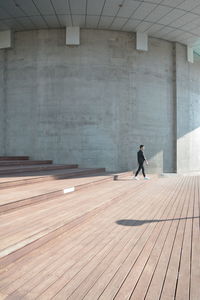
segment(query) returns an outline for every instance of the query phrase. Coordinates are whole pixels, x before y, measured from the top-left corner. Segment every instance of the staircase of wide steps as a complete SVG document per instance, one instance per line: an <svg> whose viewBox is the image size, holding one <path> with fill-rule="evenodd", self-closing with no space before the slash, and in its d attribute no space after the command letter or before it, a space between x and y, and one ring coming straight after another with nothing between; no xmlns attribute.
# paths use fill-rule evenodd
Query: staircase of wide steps
<svg viewBox="0 0 200 300"><path fill-rule="evenodd" d="M28 156L19 156L15 157L11 156L0 157L0 189L11 187L15 187L21 185L47 181L54 179L61 179L74 177L81 176L98 173L105 173L105 169L103 168L90 169L82 168L78 168L78 164L53 164L52 160L30 160Z"/></svg>
<svg viewBox="0 0 200 300"><path fill-rule="evenodd" d="M5 266L11 263L59 235L80 225L88 220L103 209L115 203L123 191L117 190L113 190L113 174L106 173L104 168L88 169L82 169L75 165L55 165L50 161L31 161L28 157L0 157L0 243L0 266ZM127 177L127 172L122 175Z"/></svg>

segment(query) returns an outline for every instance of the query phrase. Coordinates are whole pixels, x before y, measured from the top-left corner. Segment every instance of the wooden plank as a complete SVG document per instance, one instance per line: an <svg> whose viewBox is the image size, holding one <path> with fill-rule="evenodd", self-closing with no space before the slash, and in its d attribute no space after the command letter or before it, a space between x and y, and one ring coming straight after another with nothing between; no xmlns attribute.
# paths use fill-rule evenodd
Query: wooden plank
<svg viewBox="0 0 200 300"><path fill-rule="evenodd" d="M175 214L173 222L166 240L165 245L162 252L155 270L155 272L154 272L150 283L146 294L145 295L145 300L149 300L153 299L157 300L160 299L160 295L165 277L166 275L166 271L169 263L170 257L174 243L176 236L178 225L181 220L181 213L178 209ZM180 205L183 205L183 201L184 197L183 193L186 192L182 188L181 193L182 196Z"/></svg>
<svg viewBox="0 0 200 300"><path fill-rule="evenodd" d="M60 179L71 178L80 176L82 177L84 176L96 174L103 173L105 174L105 169L103 168L90 169L84 168L76 168L74 169L69 169L53 170L47 171L49 170L34 172L26 172L22 174L14 174L5 176L1 175L0 178L0 189L6 188L10 188L13 186L15 187L19 185L31 184L35 182L38 182L50 180L50 181Z"/></svg>
<svg viewBox="0 0 200 300"><path fill-rule="evenodd" d="M200 177L196 177L195 185L194 204L194 209L193 213L194 219L193 217L192 236L192 243L191 248L192 246L191 259L191 266L190 287L190 299L193 300L199 300L200 294L200 256L199 258L200 252L200 223L199 212L200 212L199 208L200 208L199 204L200 198Z"/></svg>
<svg viewBox="0 0 200 300"><path fill-rule="evenodd" d="M178 198L173 200L177 202L177 206L173 206L172 210L170 214L165 222L161 232L152 251L141 275L133 291L132 292L130 299L142 299L146 297L146 294L156 267L163 252L165 252L166 248L165 242L166 242L168 236L169 241L173 241L173 238L172 231L169 230L172 229L174 233L177 231L173 230L173 225L174 221L176 221L180 222L181 220L181 213L184 203L182 200L186 192L188 192L189 187L186 185L186 181L182 184L184 185L179 193ZM162 284L162 271L160 275L160 276L157 282L157 283L161 282ZM154 298L156 299L158 295ZM166 261L166 257L165 255L165 259Z"/></svg>
<svg viewBox="0 0 200 300"><path fill-rule="evenodd" d="M151 235L146 237L141 238L143 239L139 242L141 243L137 245L136 246L130 254L126 259L123 264L117 271L114 275L115 276L111 277L109 282L104 286L102 284L101 291L100 289L101 294L100 298L105 299L110 299L114 298L122 283L126 277L132 265L137 258L137 257L140 253L143 247L146 243ZM166 193L166 191L162 197L157 198L157 200L159 204L161 198L163 201L167 201L166 202L167 207L168 205L169 198L172 193ZM156 225L156 223L149 223L149 228L153 230ZM163 213L163 211L162 210L161 214L157 214L157 218L161 217ZM89 299L92 294L89 293L87 297L85 298ZM95 286L92 290L94 294L95 292L96 287ZM175 186L173 186L174 191L175 190ZM97 281L97 288L99 283ZM104 280L103 276L101 280ZM169 192L170 190L168 186ZM103 292L102 290L103 287Z"/></svg>
<svg viewBox="0 0 200 300"><path fill-rule="evenodd" d="M2 232L1 236L8 236L9 233L16 238L17 232L22 232L19 230L23 229L23 233L25 233L24 226L24 222L29 219L28 226L27 230L32 230L35 223L41 230L41 223L37 223L42 219L47 222L50 217L55 218L56 222L61 219L62 214L65 219L68 214L71 218L72 214L71 210L73 210L73 214L78 211L80 211L84 208L90 207L91 204L96 207L98 203L102 203L102 197L106 196L108 201L114 197L126 192L128 184L120 183L116 186L115 191L113 191L112 183L107 183L102 186L102 190L95 186L88 194L88 190L85 190L84 193L79 192L79 193L70 196L65 195L62 197L58 198L56 202L50 204L46 203L42 203L35 207L34 208L30 207L25 208L19 212L16 212L5 216L1 216L1 223L0 228L2 228ZM98 201L94 202L93 193L94 192ZM13 230L12 224L15 224L15 229ZM51 225L53 219L50 219ZM18 225L19 223L19 229Z"/></svg>
<svg viewBox="0 0 200 300"><path fill-rule="evenodd" d="M192 189L190 193L189 200L189 206L186 221L183 241L179 267L177 279L177 283L175 297L176 300L188 299L189 300L190 298L190 277L191 269L190 271L191 265L191 256L192 234L192 229L194 206L194 177L192 177L192 183L191 185Z"/></svg>
<svg viewBox="0 0 200 300"><path fill-rule="evenodd" d="M106 260L101 262L101 263L96 270L95 268L94 271L90 273L88 277L84 278L84 280L80 285L80 280L78 277L76 281L79 285L75 290L70 296L69 299L78 299L84 296L88 299L91 299L98 298L102 291L102 288L100 292L100 286L102 286L102 282L105 289L105 285L106 287L105 281L107 281L107 284L112 277L120 267L122 265L126 258L131 252L139 239L139 237L138 236L138 240L134 239L130 239L124 246L125 247L113 255L111 252L111 257L108 263ZM144 231L148 229L148 222L146 222L146 226L143 225ZM154 212L155 216L157 216L156 210L158 210L159 212L160 207L156 207L156 209ZM135 221L135 226L137 226L137 221ZM99 280L101 276L101 285L99 281ZM143 214L143 217L145 217L145 214ZM149 217L149 214L147 214L147 217ZM92 286L92 291L91 289Z"/></svg>
<svg viewBox="0 0 200 300"><path fill-rule="evenodd" d="M71 231L60 236L56 239L52 240L42 247L44 251L40 251L40 249L33 251L30 254L16 262L6 267L0 276L1 287L4 279L6 284L8 281L12 282L15 277L19 278L23 275L27 275L27 272L31 270L32 275L35 269L41 268L42 264L46 264L45 258L48 250L48 266L52 259L53 255L58 253L58 251L62 253L69 253L69 250L73 248L72 243L76 245L80 244L84 246L88 242L87 238L94 239L92 234L94 234L96 238L103 233L101 229L105 223L108 218L110 218L110 209L107 209L103 216L103 220L99 217L96 219L98 223L95 223L92 227L87 224L82 224L81 228L77 229L75 228ZM34 262L30 266L30 261L25 257L29 257L34 258ZM114 213L118 212L119 207L115 206ZM107 226L107 230L108 228L111 226ZM65 249L63 250L64 245Z"/></svg>
<svg viewBox="0 0 200 300"><path fill-rule="evenodd" d="M63 210L63 203L67 209L71 208L75 208L81 204L84 205L91 201L91 203L94 203L94 198L92 193L94 192L97 197L102 197L104 194L107 198L111 197L111 198L115 195L126 192L128 187L131 183L121 183L115 184L115 188L113 192L113 182L108 182L103 185L100 190L99 187L95 187L95 186L91 189L87 189L83 192L79 192L79 193L68 196L60 197L57 202L52 202L50 206L49 203L42 203L38 206L25 208L20 211L14 212L7 215L1 215L1 226L4 233L3 235L7 234L6 227L6 225L12 234L14 232L12 227L11 229L12 224L15 224L15 228L17 223L29 218L29 215L33 217L34 211L39 218L43 213L49 216L51 211L54 216L55 214L54 209L58 208ZM140 186L140 184L134 186ZM66 198L69 201L65 201Z"/></svg>
<svg viewBox="0 0 200 300"><path fill-rule="evenodd" d="M51 165L47 164L46 166L45 164L43 165L23 166L9 167L0 167L0 173L1 175L12 174L22 173L29 172L41 171L50 170L54 170L69 169L78 168L78 165Z"/></svg>
<svg viewBox="0 0 200 300"><path fill-rule="evenodd" d="M57 208L55 207L48 208L44 210L44 214L39 213L39 218L34 219L34 223L38 230L38 235L33 236L34 231L34 227L33 223L30 223L28 229L24 230L24 223L19 223L20 227L18 229L19 235L11 230L11 236L6 236L0 246L4 248L7 256L9 250L11 254L14 249L21 249L22 245L21 243L24 243L33 247L32 241L37 240L40 246L42 242L41 237L43 236L46 243L46 236L48 233L48 239L51 238L50 233L51 231L53 236L60 234L65 230L70 228L75 225L80 223L80 218L84 211L86 215L82 217L86 219L91 215L95 213L96 214L99 209L103 210L110 205L115 204L120 198L123 192L124 196L126 193L126 187L128 183L125 184L124 191L121 187L123 183L118 183L119 187L113 192L111 187L107 184L110 191L109 193L104 190L103 194L106 194L106 199L102 198L102 190L99 194L100 198L99 199L100 203L93 201L93 197L89 200L87 195L87 202L82 199L79 199L80 202L74 202L74 197L72 197L71 202L74 205L69 206L69 204L63 201L59 206L56 202L55 205L62 210L61 212L54 210ZM22 220L26 220L29 219L29 215L25 212L21 212L22 214ZM1 263L6 264L11 262L9 257L5 257L5 260L1 259ZM8 228L12 228L11 225L13 222L13 214L11 214L11 223L6 219L8 226ZM28 237L29 233L32 235L30 239L23 241L22 238ZM11 243L15 246L10 246L10 250L5 248L5 246ZM29 248L25 249L23 246L22 252L24 256L25 251L29 251ZM41 224L45 224L43 232L41 230ZM16 240L20 240L19 244L14 245L14 241L18 241ZM33 210L30 210L31 216L33 219ZM52 227L53 218L55 223L54 227ZM15 259L18 257L16 252L15 254ZM46 223L51 225L51 227L47 226ZM39 222L41 218L43 223ZM96 212L93 212L95 207ZM35 208L36 212L37 214L37 208ZM51 208L51 215L49 212ZM109 194L110 192L110 197L108 197ZM63 218L63 221L60 220ZM37 231L34 232L37 234ZM68 215L68 219L66 218Z"/></svg>
<svg viewBox="0 0 200 300"><path fill-rule="evenodd" d="M122 280L115 296L115 299L127 299L131 296L132 292L138 281L144 268L147 261L151 252L152 251L163 228L164 224L163 222L158 222L160 223L150 223L150 225L148 225L153 227L153 232L139 252L138 255L135 255L134 252L130 254L132 255L127 259L126 265L127 263L130 267L126 270L126 274L124 279ZM171 210L174 206L174 195L175 195L179 194L179 190L176 189L175 191L172 190L168 201L168 205L166 210L164 212L158 219L167 219L171 212ZM99 298L105 299L105 295L104 294ZM177 199L176 198L175 203L177 203ZM134 259L132 257L134 254Z"/></svg>
<svg viewBox="0 0 200 300"><path fill-rule="evenodd" d="M132 239L132 242L134 242L134 238L135 240L137 235L141 235L144 229L142 228L138 228L138 234L135 230L133 234L132 229L128 229L129 233L130 234L124 236L124 232L119 228L122 239L118 242L116 246L113 245L113 240L111 249L108 253L108 254L104 256L103 260L105 260L105 265L107 265L107 261L111 258L115 257L115 253L113 256L113 251L117 253L120 251L121 247L123 248L126 243ZM67 296L70 292L70 288L72 290L74 289L76 284L80 284L81 280L81 278L85 278L88 272L90 272L90 268L97 268L93 267L99 262L95 261L98 255L98 251L97 253L92 260L90 260L88 264L87 264L79 271L75 275L66 287L64 287L64 292ZM66 285L67 279L65 275L63 283L59 281L60 282L55 282L55 284L50 287L45 293L41 295L41 299L48 298L54 296L55 292L58 291L61 286L61 284L65 283ZM144 206L145 210L141 210L141 206L140 208L141 216L148 215L151 206L151 202L150 205L147 210L147 208L144 202ZM100 272L99 267L101 263L101 261L98 265L98 272ZM93 280L95 279L95 276L92 276ZM126 216L129 218L132 216ZM84 284L84 288L86 287ZM63 292L62 290L62 294L63 296ZM83 297L83 292L82 295Z"/></svg>
<svg viewBox="0 0 200 300"><path fill-rule="evenodd" d="M32 205L41 201L46 201L54 199L55 197L63 195L63 191L67 188L73 186L76 192L77 191L84 188L91 187L97 184L101 184L104 182L112 180L112 176L107 176L98 176L82 178L77 178L74 180L67 180L67 179L51 182L36 183L28 185L22 187L18 187L10 189L6 189L2 190L0 197L0 213L5 212L24 206L28 205Z"/></svg>
<svg viewBox="0 0 200 300"><path fill-rule="evenodd" d="M41 231L41 230L36 234L32 235L32 236L25 239L23 236L23 241L17 243L12 246L8 247L4 250L1 251L1 265L7 264L27 253L32 249L36 248L53 238L59 235L66 230L68 230L72 227L76 226L82 222L86 221L87 219L103 210L114 202L116 203L117 199L115 198L107 202L107 200L103 202L96 207L90 207L88 211L86 209L84 215L80 207L80 212L75 214L70 220L66 221L65 222L65 218L67 214L63 214L64 220L61 222L57 223L53 226L47 227ZM14 250L16 255L12 256L8 256L8 254L13 252ZM16 236L12 238L18 238L18 236L14 235ZM7 243L11 241L8 238ZM57 217L60 218L61 216ZM5 247L5 242L4 245Z"/></svg>
<svg viewBox="0 0 200 300"><path fill-rule="evenodd" d="M163 285L160 297L164 300L172 299L173 298L174 299L176 295L176 287L179 269L179 267L181 256L183 243L185 228L186 223L186 219L183 219L180 223L179 221L177 232L170 259ZM190 201L190 197L187 192L186 196L186 200L183 209L182 214L182 218L186 218L188 216L188 212ZM190 176L190 181L192 180Z"/></svg>
<svg viewBox="0 0 200 300"><path fill-rule="evenodd" d="M32 274L32 269L31 272ZM82 255L82 252L81 253ZM27 277L27 276L26 275L26 277ZM38 279L38 276L37 277ZM40 277L39 276L39 278L40 278Z"/></svg>
<svg viewBox="0 0 200 300"><path fill-rule="evenodd" d="M107 270L105 274L104 273L92 288L86 297L86 299L94 299L99 296L111 280L116 273L123 264L119 264L119 267L118 264L115 262L117 261L113 261ZM105 297L105 299L111 299L114 297L115 291L112 295L112 291L114 291L116 287L115 284L118 284L116 280L113 284L110 285L111 289L111 294L107 294ZM124 263L126 259L126 255L123 262ZM169 185L167 188L169 189ZM157 195L158 197L161 195ZM165 200L165 199L166 198L162 199ZM160 203L160 202L161 201L157 202ZM121 279L120 282L121 284ZM127 255L128 257L128 254Z"/></svg>
<svg viewBox="0 0 200 300"><path fill-rule="evenodd" d="M72 287L69 283L69 285L67 285L63 288L61 290L57 295L55 298L56 300L56 298L61 299L66 292L68 296L69 291L74 288L73 287L73 285ZM143 229L141 227L137 227L137 230L135 229L134 228L134 232L137 232L138 229L139 231ZM146 234L146 235L150 234L149 229L150 228L148 225L148 230ZM146 215L151 215L152 211L150 207L150 210L148 214ZM153 197L153 198L156 204L156 198L154 194ZM144 235L143 233L141 238L145 239L145 233ZM81 281L77 280L74 277L74 281L75 279L77 283ZM84 270L84 273L82 274L84 277L85 272ZM90 267L89 270L87 271L90 271ZM120 230L122 230L121 227ZM66 281L65 283L67 284ZM108 297L107 299L109 299ZM158 188L157 189L158 191ZM151 197L150 198L151 200ZM160 204L161 206L161 203ZM98 265L98 262L97 263ZM87 269L87 266L86 267Z"/></svg>
<svg viewBox="0 0 200 300"><path fill-rule="evenodd" d="M30 252L0 270L0 297L10 299L69 299L74 300L83 299L124 299L152 300L163 299L199 300L199 186L199 178L189 177L175 177L177 178L155 179L148 182L142 181L138 182L126 180L110 182L106 182L87 190L82 190L76 195L67 196L68 201L59 198L57 202L41 203L32 207L19 210L3 216L0 228L6 230L2 237L13 242L16 236L28 236L39 228L37 223L44 219L42 226L51 226L62 219L74 219L78 224L65 231L61 231L62 235L51 237L47 243ZM91 210L91 216L87 216L86 220L78 220L78 217ZM138 225L136 226L120 226L115 222L120 219L124 219L124 225ZM28 228L23 228L23 223L33 217ZM97 207L103 209L95 212ZM182 291L185 283L186 291ZM112 200L117 197L117 201Z"/></svg>
<svg viewBox="0 0 200 300"><path fill-rule="evenodd" d="M0 161L11 160L29 160L29 156L0 156Z"/></svg>
<svg viewBox="0 0 200 300"><path fill-rule="evenodd" d="M0 167L4 167L5 166L7 167L18 166L35 165L52 164L52 160L39 160L35 161L31 160L15 160L11 161L7 160L8 161L0 161Z"/></svg>

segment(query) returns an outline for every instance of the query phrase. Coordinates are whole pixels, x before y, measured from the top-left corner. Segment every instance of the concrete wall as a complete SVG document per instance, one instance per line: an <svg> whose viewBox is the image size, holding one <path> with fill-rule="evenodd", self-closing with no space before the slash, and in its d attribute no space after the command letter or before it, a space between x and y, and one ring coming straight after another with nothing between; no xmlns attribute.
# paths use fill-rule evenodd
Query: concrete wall
<svg viewBox="0 0 200 300"><path fill-rule="evenodd" d="M149 52L139 52L135 50L135 38L133 34L121 32L93 30L81 30L81 47L68 47L64 45L65 39L65 30L47 30L20 32L15 34L15 45L14 49L6 51L6 106L6 132L5 147L7 155L29 155L34 159L52 159L57 163L77 163L84 167L105 167L109 170L116 171L128 170L136 167L136 152L139 144L146 144L146 155L150 160L149 172L173 172L176 168L175 154L176 146L176 106L175 91L177 87L174 72L174 52L172 43L152 38L149 41ZM177 131L181 138L184 133L189 133L190 127L186 126L185 131ZM177 75L178 85L181 72L180 67ZM191 66L192 70L198 74L198 68ZM177 113L178 121L182 113L179 109ZM182 64L181 59L176 65ZM181 100L180 91L177 92ZM192 107L191 113L195 113Z"/></svg>
<svg viewBox="0 0 200 300"><path fill-rule="evenodd" d="M6 155L26 154L35 159L51 158L57 163L78 163L84 167L104 166L109 170L115 171L136 168L136 152L138 145L142 143L146 144L146 154L150 161L150 171L165 171L169 172L174 170L173 150L174 146L173 128L174 124L173 113L173 48L171 43L150 38L148 53L135 51L135 42L133 34L107 31L81 30L81 47L68 47L64 45L65 37L65 30L46 30L15 33L15 48L7 52L7 109L6 122L7 126Z"/></svg>
<svg viewBox="0 0 200 300"><path fill-rule="evenodd" d="M193 64L188 63L185 59L186 53L186 49L183 45L177 44L176 47L176 73L177 95L177 171L181 173L191 171L200 171L200 61L197 61Z"/></svg>
<svg viewBox="0 0 200 300"><path fill-rule="evenodd" d="M0 53L0 155L4 155L5 147L4 149L5 144L4 141L4 137L5 131L4 133L5 125L4 121L5 111L5 97L4 99L5 91L4 79L5 71L4 67L5 65L5 55L4 51L1 50Z"/></svg>

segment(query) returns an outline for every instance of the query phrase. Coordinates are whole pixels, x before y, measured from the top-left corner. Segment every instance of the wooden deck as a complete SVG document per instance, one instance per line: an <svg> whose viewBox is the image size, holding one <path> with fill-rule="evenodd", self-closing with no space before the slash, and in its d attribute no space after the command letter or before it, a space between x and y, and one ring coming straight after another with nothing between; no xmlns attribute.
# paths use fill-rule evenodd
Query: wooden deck
<svg viewBox="0 0 200 300"><path fill-rule="evenodd" d="M59 197L49 201L41 202L9 212L3 213L0 217L0 299L54 299L121 300L131 299L136 300L200 300L200 222L199 218L200 210L200 176L175 176L167 178L160 178L154 177L149 181L134 181L127 177L120 178L116 181L103 181L99 184L89 186L74 193Z"/></svg>
<svg viewBox="0 0 200 300"><path fill-rule="evenodd" d="M58 169L47 171L49 170L43 171L43 170L35 172L24 172L21 174L3 175L0 176L0 189L3 189L11 187L18 186L40 182L44 183L44 181L60 180L60 179L76 177L81 177L92 174L92 175L101 173L105 173L105 169L103 168L92 169L84 168L75 168L71 169Z"/></svg>

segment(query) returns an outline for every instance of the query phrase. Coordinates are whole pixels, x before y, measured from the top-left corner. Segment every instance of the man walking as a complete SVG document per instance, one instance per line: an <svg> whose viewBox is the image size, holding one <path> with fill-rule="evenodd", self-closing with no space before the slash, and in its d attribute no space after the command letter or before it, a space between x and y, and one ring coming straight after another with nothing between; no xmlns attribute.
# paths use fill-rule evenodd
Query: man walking
<svg viewBox="0 0 200 300"><path fill-rule="evenodd" d="M144 163L145 161L148 166L148 161L146 159L144 155L144 145L140 145L140 150L137 152L138 166L139 164L138 169L135 174L135 180L139 180L139 178L137 177L140 171L141 169L145 180L151 179L145 175Z"/></svg>

